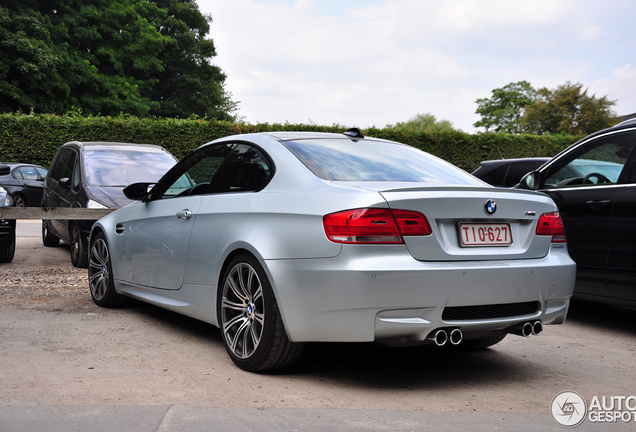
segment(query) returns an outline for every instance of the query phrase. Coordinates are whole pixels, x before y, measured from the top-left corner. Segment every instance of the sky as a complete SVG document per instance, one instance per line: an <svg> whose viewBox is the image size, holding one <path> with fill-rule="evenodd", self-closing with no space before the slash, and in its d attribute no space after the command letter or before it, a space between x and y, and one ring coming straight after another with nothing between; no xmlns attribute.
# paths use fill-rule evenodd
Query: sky
<svg viewBox="0 0 636 432"><path fill-rule="evenodd" d="M636 0L239 0L196 0L201 12L213 16L209 36L213 39L218 55L211 60L227 74L226 89L239 104L238 115L247 123L310 123L329 126L336 124L347 127L380 127L406 121L418 114L432 113L439 120L448 120L457 128L470 133L481 131L472 125L481 118L475 112L477 99L490 97L492 90L514 82L527 81L536 89L544 87L552 89L567 82L582 84L589 94L615 101L614 111L619 115L636 114Z"/></svg>

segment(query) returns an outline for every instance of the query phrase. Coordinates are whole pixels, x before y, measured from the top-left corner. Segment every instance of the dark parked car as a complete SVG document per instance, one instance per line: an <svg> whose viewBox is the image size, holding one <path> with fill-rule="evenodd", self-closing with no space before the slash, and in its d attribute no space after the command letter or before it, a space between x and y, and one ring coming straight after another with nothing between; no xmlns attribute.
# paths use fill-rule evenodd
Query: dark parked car
<svg viewBox="0 0 636 432"><path fill-rule="evenodd" d="M479 168L471 174L494 186L507 187L512 187L518 184L524 175L537 169L546 162L550 160L549 156L539 158L522 158L482 161Z"/></svg>
<svg viewBox="0 0 636 432"><path fill-rule="evenodd" d="M537 170L528 174L517 187L541 191L549 195L557 204L565 226L570 254L577 264L577 279L575 293L576 297L603 302L636 305L636 119L632 119L611 128L597 132L577 142L557 155Z"/></svg>
<svg viewBox="0 0 636 432"><path fill-rule="evenodd" d="M43 193L43 183L47 173L47 169L37 165L9 162L1 162L0 166L5 166L9 168L9 172L0 176L0 182L13 196L16 207L39 207L41 202Z"/></svg>
<svg viewBox="0 0 636 432"><path fill-rule="evenodd" d="M41 207L50 207L91 208L95 209L106 208L118 209L133 202L125 197L122 191L126 185L137 182L154 183L177 162L176 158L164 149L156 145L98 142L74 142L65 143L57 152L45 180L44 192ZM71 246L71 261L75 267L88 267L88 235L94 220L42 220L42 237L45 246L56 246L61 239Z"/></svg>
<svg viewBox="0 0 636 432"><path fill-rule="evenodd" d="M0 219L0 263L9 262L13 259L15 251L15 232L16 220L8 220ZM0 185L0 207L11 207L14 203L12 196L5 188ZM6 169L0 166L0 174Z"/></svg>

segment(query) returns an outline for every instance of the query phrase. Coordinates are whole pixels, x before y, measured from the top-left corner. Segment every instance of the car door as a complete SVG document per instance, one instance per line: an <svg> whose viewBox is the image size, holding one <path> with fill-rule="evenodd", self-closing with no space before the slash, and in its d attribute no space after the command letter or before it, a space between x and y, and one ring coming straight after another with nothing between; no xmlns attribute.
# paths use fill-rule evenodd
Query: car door
<svg viewBox="0 0 636 432"><path fill-rule="evenodd" d="M617 133L599 137L588 142L563 155L552 163L543 174L543 183L540 189L551 196L557 205L564 221L570 255L577 264L577 292L611 297L606 278L606 269L609 255L612 212L616 203L624 192L628 173L624 169L634 144L630 139L630 133Z"/></svg>
<svg viewBox="0 0 636 432"><path fill-rule="evenodd" d="M160 289L177 290L182 285L190 236L197 214L202 195L209 193L212 181L235 145L232 143L205 147L193 153L170 170L153 189L150 200L135 206L134 218L117 223L116 232L124 238L118 251L120 274L123 281Z"/></svg>
<svg viewBox="0 0 636 432"><path fill-rule="evenodd" d="M610 241L610 246L607 264L607 276L609 290L613 297L623 299L636 300L636 166L636 151L632 151L630 160L626 167L630 167L631 172L624 187L619 195L615 197L613 208ZM631 134L631 139L636 141L636 134Z"/></svg>
<svg viewBox="0 0 636 432"><path fill-rule="evenodd" d="M45 207L70 207L69 199L71 194L72 182L73 173L78 159L76 150L70 148L66 148L61 151L52 168L51 175L47 178L47 182L45 190L45 197L42 202ZM50 220L51 227L59 236L65 239L69 240L68 225L66 220L54 220Z"/></svg>
<svg viewBox="0 0 636 432"><path fill-rule="evenodd" d="M42 197L43 187L43 179L39 174L35 167L29 166L24 166L16 169L13 174L16 179L20 178L22 194L25 199L25 206L39 206Z"/></svg>
<svg viewBox="0 0 636 432"><path fill-rule="evenodd" d="M254 215L255 194L262 190L269 182L274 174L274 164L264 152L252 145L238 143L215 177L209 193L202 198L191 236L186 266L186 273L184 282L197 285L208 285L215 284L219 277L218 273L223 258L221 254L234 242L241 242L251 234L258 235L258 230L253 228L258 225L261 219Z"/></svg>

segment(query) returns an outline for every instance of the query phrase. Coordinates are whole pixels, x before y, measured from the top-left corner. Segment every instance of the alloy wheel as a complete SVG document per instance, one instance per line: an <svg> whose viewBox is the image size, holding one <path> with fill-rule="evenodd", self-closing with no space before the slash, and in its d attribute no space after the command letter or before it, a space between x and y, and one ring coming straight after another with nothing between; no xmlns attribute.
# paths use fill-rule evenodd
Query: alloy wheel
<svg viewBox="0 0 636 432"><path fill-rule="evenodd" d="M105 297L108 288L110 275L109 262L109 252L107 244L102 238L98 238L92 245L89 263L89 282L91 293L96 300L101 300Z"/></svg>
<svg viewBox="0 0 636 432"><path fill-rule="evenodd" d="M240 262L232 268L225 280L222 293L221 312L221 322L223 334L229 350L239 359L249 358L257 349L262 338L265 319L265 307L263 291L263 287L256 271L252 266L244 262Z"/></svg>

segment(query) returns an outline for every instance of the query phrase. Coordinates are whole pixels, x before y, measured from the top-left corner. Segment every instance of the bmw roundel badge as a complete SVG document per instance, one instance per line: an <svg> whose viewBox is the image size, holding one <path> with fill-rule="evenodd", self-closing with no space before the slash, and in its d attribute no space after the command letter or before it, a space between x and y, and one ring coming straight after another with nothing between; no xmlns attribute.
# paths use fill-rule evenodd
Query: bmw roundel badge
<svg viewBox="0 0 636 432"><path fill-rule="evenodd" d="M497 208L496 204L494 200L490 199L491 200L487 200L484 207L485 212L489 215L493 215L496 212Z"/></svg>

